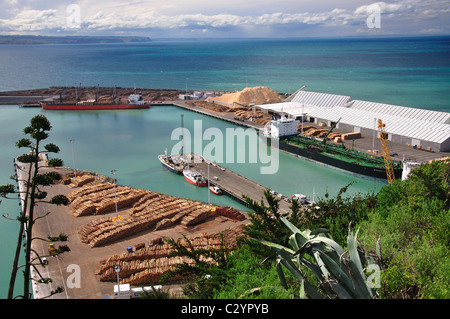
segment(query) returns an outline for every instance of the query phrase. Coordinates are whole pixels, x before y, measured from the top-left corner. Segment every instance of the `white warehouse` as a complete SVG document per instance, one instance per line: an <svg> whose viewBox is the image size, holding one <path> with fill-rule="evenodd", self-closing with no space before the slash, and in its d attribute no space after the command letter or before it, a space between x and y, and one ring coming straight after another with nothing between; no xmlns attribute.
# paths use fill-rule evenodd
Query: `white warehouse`
<svg viewBox="0 0 450 319"><path fill-rule="evenodd" d="M378 119L382 119L389 140L393 142L445 152L450 151L450 113L364 101L353 100L348 96L337 95L299 90L282 103L258 105L260 109L279 115L283 114L292 119L317 123L323 123L330 126L339 121L336 128L351 132L358 132L366 136L372 136L375 129L378 134L377 123Z"/></svg>

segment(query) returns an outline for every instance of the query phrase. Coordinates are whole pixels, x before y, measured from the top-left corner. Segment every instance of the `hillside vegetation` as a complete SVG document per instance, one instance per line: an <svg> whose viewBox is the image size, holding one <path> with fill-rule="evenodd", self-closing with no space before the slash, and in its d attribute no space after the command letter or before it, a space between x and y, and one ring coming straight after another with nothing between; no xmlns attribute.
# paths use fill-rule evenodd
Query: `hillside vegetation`
<svg viewBox="0 0 450 319"><path fill-rule="evenodd" d="M338 291L341 287L334 288L339 280L334 274L343 271L352 278L352 272L344 269L351 258L355 257L356 245L363 264L363 278L370 277L365 260L374 261L379 269L379 280L370 296L382 299L446 299L450 297L448 286L450 279L449 245L450 241L449 223L450 161L437 161L421 166L412 171L407 181L397 180L392 186L386 185L376 194L371 193L345 197L347 187L343 188L334 199L327 195L318 201L319 210L311 209L305 213L300 210L297 201L291 206L292 212L283 216L278 213L278 199L266 192L267 206L247 198L252 213L248 214L252 222L246 228L238 249L233 251L224 246L218 251L208 253L208 257L215 256L217 262L212 264L201 263L177 270L190 278L184 294L193 298L318 298L339 298L344 295L330 293L331 287ZM345 251L341 256L340 270L313 265L316 254L306 245L291 256L292 264L286 257L287 246L293 247L305 234L311 238L320 233L327 234L331 239L324 239L328 244L315 251L327 254L334 249ZM191 250L177 253L199 260L199 256L207 252ZM320 281L319 270L323 272L327 280ZM295 262L302 275L293 268ZM314 295L307 292L314 291Z"/></svg>

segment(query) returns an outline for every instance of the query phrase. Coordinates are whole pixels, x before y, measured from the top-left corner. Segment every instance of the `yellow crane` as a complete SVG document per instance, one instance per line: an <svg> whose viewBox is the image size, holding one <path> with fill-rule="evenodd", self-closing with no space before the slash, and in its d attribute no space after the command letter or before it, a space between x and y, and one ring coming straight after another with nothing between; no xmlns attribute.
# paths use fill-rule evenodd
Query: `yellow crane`
<svg viewBox="0 0 450 319"><path fill-rule="evenodd" d="M387 135L385 131L385 125L380 118L378 121L378 128L380 136L379 136L381 143L383 156L386 170L387 178L389 185L391 185L395 180L395 176L393 166L390 155L390 151L389 148Z"/></svg>

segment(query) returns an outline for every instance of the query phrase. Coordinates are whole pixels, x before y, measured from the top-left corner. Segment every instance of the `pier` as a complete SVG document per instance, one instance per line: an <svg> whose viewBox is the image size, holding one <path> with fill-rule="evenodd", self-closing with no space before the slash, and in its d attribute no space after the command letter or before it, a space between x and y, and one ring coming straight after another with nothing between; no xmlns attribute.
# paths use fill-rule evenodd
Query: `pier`
<svg viewBox="0 0 450 319"><path fill-rule="evenodd" d="M192 169L202 174L209 181L210 185L217 186L221 189L224 195L228 196L242 205L248 206L242 195L244 195L259 203L263 199L265 204L267 205L264 192L269 189L247 178L221 166L215 163L209 162L206 159L198 163L193 163ZM283 199L281 199L279 203L279 213L286 213L290 212L290 203ZM213 194L210 196L218 196ZM208 172L208 165L209 167L209 175Z"/></svg>
<svg viewBox="0 0 450 319"><path fill-rule="evenodd" d="M183 101L180 100L176 101L172 101L164 105L171 105L175 106L204 115L208 116L213 117L220 120L229 122L238 125L258 130L259 131L264 129L264 125L253 122L248 120L244 121L235 119L234 113L218 112L201 107L188 105ZM161 103L156 103L152 105L162 105Z"/></svg>

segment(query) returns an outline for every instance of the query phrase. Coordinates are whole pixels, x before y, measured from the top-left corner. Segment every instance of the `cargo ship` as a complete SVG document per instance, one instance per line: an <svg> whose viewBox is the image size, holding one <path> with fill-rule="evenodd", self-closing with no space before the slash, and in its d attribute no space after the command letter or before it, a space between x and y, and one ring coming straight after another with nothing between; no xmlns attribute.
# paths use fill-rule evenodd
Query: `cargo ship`
<svg viewBox="0 0 450 319"><path fill-rule="evenodd" d="M83 101L73 102L62 102L61 97L59 102L51 101L53 102L40 102L40 106L45 110L108 110L131 109L147 109L150 107L150 103L143 100L142 94L135 94L130 95L125 103L121 103L119 99L115 99L115 102L109 103L100 103L95 99Z"/></svg>
<svg viewBox="0 0 450 319"><path fill-rule="evenodd" d="M299 136L284 136L279 139L279 149L308 159L363 176L385 180L387 177L383 159L377 156L373 156L363 153L346 149L342 147L329 144L325 144L319 141ZM401 162L394 161L393 166L395 178L399 180L402 176L403 167Z"/></svg>

